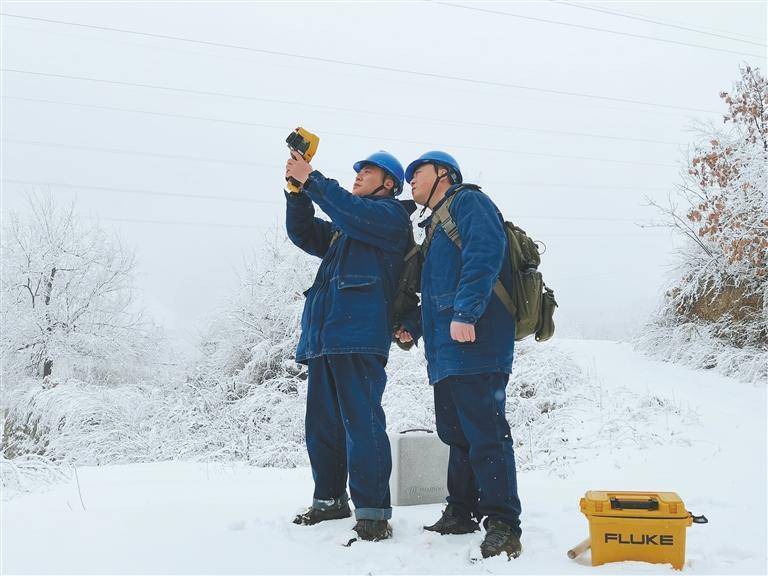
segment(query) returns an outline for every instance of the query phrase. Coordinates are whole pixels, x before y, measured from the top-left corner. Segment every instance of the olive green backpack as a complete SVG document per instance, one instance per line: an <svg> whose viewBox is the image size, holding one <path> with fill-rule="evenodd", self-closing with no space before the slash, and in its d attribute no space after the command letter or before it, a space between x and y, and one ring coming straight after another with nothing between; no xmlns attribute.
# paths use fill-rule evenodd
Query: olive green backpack
<svg viewBox="0 0 768 576"><path fill-rule="evenodd" d="M493 291L516 322L516 341L531 335L535 336L536 341L542 342L552 338L555 329L553 317L557 305L553 290L546 286L538 269L541 260L538 246L523 230L506 220L504 226L509 248L509 258L513 280L511 293L504 286L499 278L494 285ZM439 225L454 244L461 250L461 240L458 229L449 211L450 205L462 189L480 190L479 186L471 184L462 184L433 214L429 233L420 249L414 242L407 254L394 304L395 316L395 328L399 327L398 320L419 304L415 294L420 288L421 263L427 252L434 233Z"/></svg>

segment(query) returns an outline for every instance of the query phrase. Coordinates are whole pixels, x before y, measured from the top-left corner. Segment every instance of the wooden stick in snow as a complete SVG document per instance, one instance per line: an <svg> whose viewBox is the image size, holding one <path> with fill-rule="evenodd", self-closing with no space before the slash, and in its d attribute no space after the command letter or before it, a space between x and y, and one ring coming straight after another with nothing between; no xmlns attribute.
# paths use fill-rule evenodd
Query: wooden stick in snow
<svg viewBox="0 0 768 576"><path fill-rule="evenodd" d="M591 547L591 538L588 537L577 545L568 551L567 554L570 559L574 559L582 554Z"/></svg>

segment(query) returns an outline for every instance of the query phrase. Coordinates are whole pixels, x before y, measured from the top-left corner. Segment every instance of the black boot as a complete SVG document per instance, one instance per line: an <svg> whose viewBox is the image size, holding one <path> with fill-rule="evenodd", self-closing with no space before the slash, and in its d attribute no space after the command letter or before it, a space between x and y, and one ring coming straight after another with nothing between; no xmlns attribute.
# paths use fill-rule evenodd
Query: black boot
<svg viewBox="0 0 768 576"><path fill-rule="evenodd" d="M377 520L359 519L353 528L359 539L369 541L375 541L384 540L392 537L392 528L387 520Z"/></svg>
<svg viewBox="0 0 768 576"><path fill-rule="evenodd" d="M507 554L508 559L516 558L521 554L522 548L519 538L511 526L500 520L494 519L489 519L487 525L487 529L485 537L480 547L483 558L487 558L500 555L503 553Z"/></svg>
<svg viewBox="0 0 768 576"><path fill-rule="evenodd" d="M455 507L449 504L444 510L440 519L432 525L423 527L425 530L437 532L443 535L453 534L454 535L469 534L480 530L479 524L469 516L459 514Z"/></svg>
<svg viewBox="0 0 768 576"><path fill-rule="evenodd" d="M351 512L348 503L346 501L342 504L324 509L310 507L304 512L296 516L293 521L294 524L303 525L313 525L323 521L347 518L351 516Z"/></svg>

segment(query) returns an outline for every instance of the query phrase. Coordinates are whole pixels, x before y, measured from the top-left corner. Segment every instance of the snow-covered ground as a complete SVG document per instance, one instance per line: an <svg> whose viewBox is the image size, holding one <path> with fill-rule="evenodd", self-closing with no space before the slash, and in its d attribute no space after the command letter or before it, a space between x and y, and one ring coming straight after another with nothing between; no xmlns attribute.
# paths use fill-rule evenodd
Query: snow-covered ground
<svg viewBox="0 0 768 576"><path fill-rule="evenodd" d="M468 557L482 535L443 537L422 531L421 526L438 518L441 505L396 507L393 520L394 539L379 543L357 543L348 549L339 545L354 521L340 520L313 527L292 526L291 515L306 505L311 494L311 474L307 468L281 469L179 462L79 468L69 482L51 485L47 491L19 496L2 503L2 574L13 573L451 573L675 573L670 566L630 562L591 568L588 554L573 562L564 552L588 535L587 522L579 511L579 498L589 489L677 491L693 513L706 515L711 523L688 528L686 572L716 574L767 574L766 544L766 388L753 386L710 372L694 370L643 358L626 345L608 342L564 340L556 343L601 383L606 398L632 390L651 399L671 399L679 410L666 411L671 419L697 414L684 425L659 426L658 418L646 421L656 429L633 428L634 435L674 434L668 445L638 440L635 446L624 437L620 448L612 449L609 441L579 450L579 459L554 473L542 469L520 472L519 485L523 508L523 555L511 563L499 558L472 565ZM614 419L606 433L616 433ZM596 422L585 422L585 427L593 429Z"/></svg>

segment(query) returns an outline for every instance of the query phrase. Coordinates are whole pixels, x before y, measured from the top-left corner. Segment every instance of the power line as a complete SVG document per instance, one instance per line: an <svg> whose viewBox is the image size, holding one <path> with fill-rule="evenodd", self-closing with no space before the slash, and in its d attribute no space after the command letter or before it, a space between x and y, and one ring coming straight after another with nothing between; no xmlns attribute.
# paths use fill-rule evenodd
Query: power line
<svg viewBox="0 0 768 576"><path fill-rule="evenodd" d="M2 178L0 181L12 184L31 186L46 186L50 188L64 188L78 190L103 191L164 197L185 198L204 200L238 202L252 203L270 205L284 205L284 200L276 201L245 197L220 196L183 193L141 189L120 188L66 183L54 181L45 181ZM639 219L625 218L595 217L583 216L550 216L516 215L515 219L527 220L589 221L622 222L630 222L635 223Z"/></svg>
<svg viewBox="0 0 768 576"><path fill-rule="evenodd" d="M603 189L611 191L622 190L651 191L668 191L669 187L642 187L630 186L575 183L519 182L500 180L484 180L484 182L492 182L517 187L547 187L569 189L575 188L586 189ZM60 185L66 187L78 187L87 188L90 186L50 181L24 180L2 178L2 180L11 183L38 185ZM91 188L102 190L129 191L140 193L155 193L155 191L149 190L142 190L98 187L94 186ZM243 197L225 197L211 196L211 199L217 199L237 201L253 201L249 198ZM195 198L201 198L208 199L208 197L203 195L194 195Z"/></svg>
<svg viewBox="0 0 768 576"><path fill-rule="evenodd" d="M536 17L523 15L466 5L459 5L446 2L433 1L432 3L455 8L470 10L538 22L565 26L585 30L594 31L623 36L677 45L733 54L755 58L766 59L766 56L713 47L699 44L689 43L632 33L566 22L552 20Z"/></svg>
<svg viewBox="0 0 768 576"><path fill-rule="evenodd" d="M434 73L380 65L368 64L353 61L314 56L288 52L262 49L245 46L156 33L151 33L111 27L85 24L74 22L4 13L0 13L2 16L70 26L143 36L153 38L191 43L221 48L228 48L275 56L295 58L318 62L350 66L365 69L403 74L445 80L457 81L474 84L540 92L566 96L578 97L688 111L712 113L712 111L633 99L527 86L523 85ZM473 9L473 7L455 6L451 4L445 4L449 6ZM511 15L507 13L499 12L502 14Z"/></svg>
<svg viewBox="0 0 768 576"><path fill-rule="evenodd" d="M172 225L210 227L235 229L264 230L268 228L266 226L246 225L198 221L162 220L140 219L119 218L105 217L98 216L91 218L98 221L107 221L144 224L163 225L163 226Z"/></svg>
<svg viewBox="0 0 768 576"><path fill-rule="evenodd" d="M255 96L213 91L190 89L161 85L144 83L136 83L82 76L52 73L9 68L0 68L0 71L18 74L52 78L82 81L112 85L150 89L202 96L223 97L227 98L270 103L286 104L337 111L341 111L345 109L329 106L312 104L275 99L268 99Z"/></svg>
<svg viewBox="0 0 768 576"><path fill-rule="evenodd" d="M279 168L279 165L246 161L190 156L112 148L87 146L54 142L3 138L2 141L12 143L37 146L74 149L86 151L168 158L178 160L187 160L238 165L245 165L275 168ZM562 159L583 160L643 166L675 167L677 165L664 163L642 162L584 156L566 155L497 148L444 143L445 146L475 150L496 152L519 155ZM386 138L378 138L398 142L427 145L432 143ZM343 134L348 136L367 138L369 137L349 134Z"/></svg>
<svg viewBox="0 0 768 576"><path fill-rule="evenodd" d="M268 124L237 120L173 113L126 108L37 98L1 95L3 99L69 106L94 109L151 115L248 126L271 128L283 130L286 127ZM483 123L447 121L436 118L429 118L417 116L396 114L379 114L383 116L389 116L411 120L421 120L429 122L438 122L450 125L503 129L512 131L517 130L552 134L635 142L649 144L658 144L674 146L680 146L677 142L649 139L634 138L599 134L525 127ZM367 136L323 131L325 134L341 136L347 136L380 140L388 138L377 136ZM372 114L376 113L351 109L335 108L339 111ZM398 142L421 143L405 141L398 139L391 139ZM280 103L295 104L289 101L275 101Z"/></svg>
<svg viewBox="0 0 768 576"><path fill-rule="evenodd" d="M279 165L246 161L224 159L183 155L178 155L162 153L112 148L87 146L62 143L15 139L6 138L2 138L3 142L44 147L71 149L93 152L101 152L115 154L122 154L155 157L177 160L191 160L197 162L203 162L263 167L272 168L281 168Z"/></svg>
<svg viewBox="0 0 768 576"><path fill-rule="evenodd" d="M638 238L659 238L668 236L668 234L639 234L625 233L627 234L618 233L616 234L601 234L579 235L547 235L543 240L556 239L568 239L566 240L575 239L593 239L616 238L625 238L629 237Z"/></svg>
<svg viewBox="0 0 768 576"><path fill-rule="evenodd" d="M753 45L766 49L766 44L743 39L707 31L701 29L669 23L662 20L640 16L629 13L611 10L570 2L563 0L550 0L552 2L573 7L612 15L633 20L656 24L662 26L678 29L730 40Z"/></svg>
<svg viewBox="0 0 768 576"><path fill-rule="evenodd" d="M638 223L638 218L622 218L600 217L574 216L546 216L524 215L515 215L515 219L520 221L529 220L543 220L572 221L584 221L607 222L625 222Z"/></svg>
<svg viewBox="0 0 768 576"><path fill-rule="evenodd" d="M226 228L238 229L263 230L271 228L271 226L241 225L235 224L199 221L161 220L120 218L102 217L100 216L92 218L101 221L109 221L130 223L160 225L175 225ZM563 235L547 235L543 240L556 239L593 239L634 237L653 238L665 236L664 234L649 234L615 233L617 234Z"/></svg>
<svg viewBox="0 0 768 576"><path fill-rule="evenodd" d="M22 180L18 179L2 178L1 180L6 183L33 186L43 186L96 191L102 191L143 195L193 199L248 203L272 205L284 204L284 201L280 201L262 200L257 198L207 195L194 194L153 190L109 187L67 183L52 181Z"/></svg>
<svg viewBox="0 0 768 576"><path fill-rule="evenodd" d="M556 281L552 285L560 284L561 285L567 282L571 282L575 280L583 280L587 279L590 280L601 278L625 277L635 270L630 270L623 272L613 272L602 274L585 274L563 277L557 276L552 270L551 277L548 271L548 277L552 278Z"/></svg>
<svg viewBox="0 0 768 576"><path fill-rule="evenodd" d="M3 26L7 29L11 29L84 39L91 41L112 42L151 50L155 53L159 50L176 52L185 54L204 55L212 58L254 63L260 62L253 59L199 50L194 51L178 48L151 46L137 42L129 42L101 36L90 36L50 30L41 28L32 28L20 26L12 26L3 21ZM575 102L574 104L608 110L614 110L625 111L625 108L598 102ZM340 108L340 110L363 115L376 116L386 116L410 118L410 115L386 113L377 113L366 111ZM638 110L639 113L650 114L674 115L687 118L690 116L677 112L658 109L654 110ZM519 100L532 100L538 103L545 101L538 95L525 96L517 94L511 94L504 97ZM315 105L304 102L290 102L294 106L299 106L334 109L334 107ZM487 94L468 88L455 88L454 93ZM450 122L445 119L429 119L435 122L460 125L465 125L465 123L457 121ZM306 70L306 67L282 65L274 65L284 70L289 68ZM397 80L396 83L423 86L406 80ZM488 123L487 127L496 128L505 128L506 127ZM548 102L559 102L555 99L550 98ZM342 73L336 70L331 73ZM350 72L346 76L355 75ZM416 115L416 119L422 118ZM584 136L590 136L586 132Z"/></svg>
<svg viewBox="0 0 768 576"><path fill-rule="evenodd" d="M669 187L644 187L616 185L583 184L577 183L569 183L525 182L516 182L493 179L487 179L480 177L479 182L483 185L488 182L492 183L503 184L522 187L550 187L567 189L576 188L603 189L610 191L621 190L660 191L669 191Z"/></svg>
<svg viewBox="0 0 768 576"><path fill-rule="evenodd" d="M119 149L93 147L46 142L22 140L2 138L2 141L27 145L35 145L43 147L66 148L88 151L167 158L181 160L206 161L204 162L249 165L281 170L282 165L241 161L191 156L163 154L142 151ZM487 182L518 187L550 187L568 189L574 188L603 189L610 191L621 190L656 191L669 191L664 187L643 187L612 185L581 184L577 183L518 182L502 180L480 178L481 182Z"/></svg>
<svg viewBox="0 0 768 576"><path fill-rule="evenodd" d="M712 32L716 32L729 35L722 37L740 41L744 41L733 36L738 34L744 38L751 38L754 40L763 40L762 37L742 33L729 30L725 30L717 28L704 26L699 26L695 29L689 28L693 31L697 31L703 33ZM625 16L636 16L634 17L649 19L647 15L625 10L620 11L613 11L616 15ZM668 25L669 24L675 24L679 25L688 24L688 22L677 20L673 20L666 18L668 19L653 19L656 23ZM583 5L575 4L575 3L571 5L584 7ZM764 46L763 42L756 45Z"/></svg>

